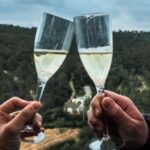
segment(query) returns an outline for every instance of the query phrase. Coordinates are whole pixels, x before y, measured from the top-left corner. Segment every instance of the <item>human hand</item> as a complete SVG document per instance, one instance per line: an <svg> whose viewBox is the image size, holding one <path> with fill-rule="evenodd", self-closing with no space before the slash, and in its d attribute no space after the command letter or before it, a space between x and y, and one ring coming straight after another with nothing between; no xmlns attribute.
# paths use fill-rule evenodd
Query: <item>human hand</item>
<svg viewBox="0 0 150 150"><path fill-rule="evenodd" d="M41 105L39 102L35 101L26 101L17 97L13 97L0 105L0 149L10 150L10 149L14 150L18 150L19 149L21 140L20 141L20 132L24 127L27 122L32 119L33 119L33 129L35 132L34 134L36 135L41 129L42 119L40 115L35 113L40 109ZM13 112L19 109L20 110L18 114L14 116ZM27 136L26 134L22 135L21 135L22 137Z"/></svg>
<svg viewBox="0 0 150 150"><path fill-rule="evenodd" d="M107 120L107 124L111 138L117 143L120 143L120 139L122 139L125 143L127 148L133 148L140 147L146 143L148 136L148 128L146 123L141 113L137 108L133 102L127 97L110 91L106 91L102 94L97 94L92 100L90 104L90 107L87 114L88 116L88 122L90 126L96 133L101 138L103 134L104 124L102 117L104 114L108 116Z"/></svg>

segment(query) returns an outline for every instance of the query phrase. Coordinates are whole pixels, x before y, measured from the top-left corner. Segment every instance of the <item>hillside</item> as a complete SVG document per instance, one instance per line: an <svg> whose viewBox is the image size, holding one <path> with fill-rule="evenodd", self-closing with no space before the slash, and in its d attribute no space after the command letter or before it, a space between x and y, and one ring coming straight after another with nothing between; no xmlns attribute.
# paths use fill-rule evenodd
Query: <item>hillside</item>
<svg viewBox="0 0 150 150"><path fill-rule="evenodd" d="M113 61L109 76L106 84L106 88L110 89L129 96L137 103L142 110L149 110L146 108L150 105L149 99L150 75L149 77L150 67L150 32L126 31L119 31L113 33L114 45L114 50ZM36 90L37 78L33 58L33 50L34 40L36 29L34 28L23 28L18 26L6 25L0 25L0 76L1 80L0 95L1 102L15 95L23 98L31 100L32 96L31 95L35 93ZM70 53L67 58L62 67L49 82L44 95L44 99L47 99L47 97L53 97L53 100L49 100L51 107L53 107L55 99L60 106L66 98L70 97L71 93L71 90L68 83L71 77L71 73L73 74L75 87L78 93L81 94L83 93L82 86L86 85L90 85L94 95L95 91L92 81L87 75L81 63L76 50L75 39L74 40L71 49ZM62 82L57 82L59 80ZM143 90L143 86L145 87Z"/></svg>
<svg viewBox="0 0 150 150"><path fill-rule="evenodd" d="M146 113L149 112L150 104L150 42L150 32L126 31L120 31L116 32L113 32L114 46L113 60L111 68L106 84L106 88L130 97L136 104L141 111ZM80 132L79 139L78 141L72 140L69 145L65 143L58 145L62 148L59 150L69 150L70 148L79 149L79 147L83 150L87 145L86 143L91 140L92 134L86 122L81 116L86 114L76 115L71 115L65 112L63 108L64 103L70 98L72 94L72 90L69 83L71 79L72 81L76 92L76 96L83 96L85 92L83 87L89 86L92 92L92 97L96 91L93 83L87 74L84 68L81 63L77 50L74 37L70 51L65 61L61 67L56 73L48 82L42 99L43 107L40 113L42 114L44 121L44 127L48 129L53 128L83 128ZM32 95L35 95L36 91L37 81L37 77L33 57L33 50L34 40L36 29L34 28L24 28L16 26L8 25L0 25L0 79L1 83L0 90L0 101L1 103L6 100L12 96L17 96L28 100L32 100ZM88 108L88 106L85 107L85 113ZM58 148L51 148L53 150Z"/></svg>

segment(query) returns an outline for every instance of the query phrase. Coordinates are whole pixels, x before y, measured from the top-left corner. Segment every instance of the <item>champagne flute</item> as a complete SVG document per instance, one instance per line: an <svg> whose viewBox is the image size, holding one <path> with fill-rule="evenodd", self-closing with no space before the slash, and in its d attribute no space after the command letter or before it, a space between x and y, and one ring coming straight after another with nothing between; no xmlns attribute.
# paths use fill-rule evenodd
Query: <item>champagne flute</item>
<svg viewBox="0 0 150 150"><path fill-rule="evenodd" d="M38 81L37 91L36 98L34 99L41 101L42 95L47 82L55 73L60 67L65 59L70 48L73 36L73 31L74 27L72 22L54 15L46 13L43 13L43 15L40 23L37 30L35 39L34 48L34 57L35 65L37 73ZM30 143L38 143L42 141L45 137L43 132L40 132L37 136L24 138L23 141ZM32 126L28 126L28 132L33 132Z"/></svg>
<svg viewBox="0 0 150 150"><path fill-rule="evenodd" d="M88 14L74 17L75 27L75 31L77 43L78 51L82 62L88 74L94 82L97 92L101 94L104 90L105 82L111 66L113 49L112 42L112 33L110 24L109 19L109 15L105 14L102 14L96 13L94 14ZM104 116L104 124L105 124L102 141L108 141L109 137L108 133L108 129L106 125L106 119Z"/></svg>

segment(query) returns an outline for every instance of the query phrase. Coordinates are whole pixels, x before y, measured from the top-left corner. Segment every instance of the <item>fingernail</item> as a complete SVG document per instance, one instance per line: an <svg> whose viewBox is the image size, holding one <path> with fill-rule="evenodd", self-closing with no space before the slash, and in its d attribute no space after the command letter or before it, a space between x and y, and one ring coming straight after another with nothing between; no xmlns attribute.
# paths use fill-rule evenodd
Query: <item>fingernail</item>
<svg viewBox="0 0 150 150"><path fill-rule="evenodd" d="M36 110L40 108L41 104L38 102L34 102L33 104L33 108Z"/></svg>
<svg viewBox="0 0 150 150"><path fill-rule="evenodd" d="M105 93L102 93L102 97L105 97Z"/></svg>
<svg viewBox="0 0 150 150"><path fill-rule="evenodd" d="M97 109L95 109L95 113L96 117L99 117L100 115L100 111Z"/></svg>
<svg viewBox="0 0 150 150"><path fill-rule="evenodd" d="M104 100L102 106L103 104L103 108L104 106L107 110L108 109L112 106L113 102L113 100L109 98L108 100L108 98Z"/></svg>
<svg viewBox="0 0 150 150"><path fill-rule="evenodd" d="M40 128L42 124L41 121L38 121L38 125Z"/></svg>

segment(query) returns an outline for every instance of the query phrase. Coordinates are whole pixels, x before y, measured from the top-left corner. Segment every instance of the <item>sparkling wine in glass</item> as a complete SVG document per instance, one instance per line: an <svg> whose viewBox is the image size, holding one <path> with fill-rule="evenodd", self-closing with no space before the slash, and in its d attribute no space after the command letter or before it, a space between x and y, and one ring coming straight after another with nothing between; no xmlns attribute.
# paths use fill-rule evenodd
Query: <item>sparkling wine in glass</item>
<svg viewBox="0 0 150 150"><path fill-rule="evenodd" d="M75 31L77 43L78 50L82 63L84 66L88 74L93 81L96 87L97 93L101 93L104 92L105 82L109 72L111 66L113 49L112 42L112 32L109 19L109 15L105 14L102 14L96 13L94 14L88 14L74 17L75 27ZM105 124L102 141L107 141L109 138L107 126L106 127L105 120L106 119L104 116L104 124Z"/></svg>
<svg viewBox="0 0 150 150"><path fill-rule="evenodd" d="M35 99L42 102L42 98L43 92L47 82L55 73L60 67L65 59L67 55L72 42L73 34L74 27L72 22L54 15L46 13L43 13L43 15L40 23L37 30L35 39L34 48L34 57L35 65L37 73L38 81L37 92L36 97ZM43 140L44 140L45 137L43 132L40 132L37 136L31 137L27 137L24 139L22 139L26 142L31 143L38 143ZM33 132L32 127L28 125L28 130L29 132Z"/></svg>

